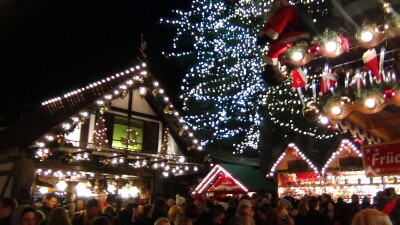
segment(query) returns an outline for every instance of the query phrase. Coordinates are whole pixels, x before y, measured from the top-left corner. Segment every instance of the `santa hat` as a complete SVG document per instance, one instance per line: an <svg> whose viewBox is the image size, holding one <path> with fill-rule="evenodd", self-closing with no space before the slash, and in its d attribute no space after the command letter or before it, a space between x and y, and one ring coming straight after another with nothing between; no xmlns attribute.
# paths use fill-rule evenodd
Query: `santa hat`
<svg viewBox="0 0 400 225"><path fill-rule="evenodd" d="M379 83L381 82L381 77L379 71L379 66L376 51L373 47L372 49L370 49L363 54L362 58L365 65L372 73L375 77L376 78L376 82Z"/></svg>
<svg viewBox="0 0 400 225"><path fill-rule="evenodd" d="M321 76L320 89L320 93L321 95L325 93L330 90L330 89L332 86L333 88L337 81L337 77L329 71L327 74L323 74L322 78Z"/></svg>
<svg viewBox="0 0 400 225"><path fill-rule="evenodd" d="M305 86L307 83L307 77L304 73L301 67L298 68L292 71L292 88L296 89L298 88L305 87Z"/></svg>

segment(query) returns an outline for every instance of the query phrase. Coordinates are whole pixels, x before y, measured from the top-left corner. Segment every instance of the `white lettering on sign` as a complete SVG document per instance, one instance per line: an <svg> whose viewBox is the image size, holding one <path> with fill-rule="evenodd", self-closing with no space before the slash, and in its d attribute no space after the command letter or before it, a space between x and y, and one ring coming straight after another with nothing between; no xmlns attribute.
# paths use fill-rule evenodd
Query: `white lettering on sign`
<svg viewBox="0 0 400 225"><path fill-rule="evenodd" d="M391 164L400 163L400 154L393 154L393 152L388 152L384 155L381 155L380 151L372 154L372 166L378 165Z"/></svg>

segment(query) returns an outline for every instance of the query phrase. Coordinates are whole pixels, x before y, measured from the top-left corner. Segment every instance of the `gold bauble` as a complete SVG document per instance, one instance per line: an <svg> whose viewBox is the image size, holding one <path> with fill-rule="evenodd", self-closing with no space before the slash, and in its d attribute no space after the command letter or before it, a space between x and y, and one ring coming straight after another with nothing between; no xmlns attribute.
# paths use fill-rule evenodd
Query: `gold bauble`
<svg viewBox="0 0 400 225"><path fill-rule="evenodd" d="M315 121L318 120L321 115L321 111L317 103L312 101L313 102L308 102L304 108L302 109L302 113L304 118L311 121Z"/></svg>

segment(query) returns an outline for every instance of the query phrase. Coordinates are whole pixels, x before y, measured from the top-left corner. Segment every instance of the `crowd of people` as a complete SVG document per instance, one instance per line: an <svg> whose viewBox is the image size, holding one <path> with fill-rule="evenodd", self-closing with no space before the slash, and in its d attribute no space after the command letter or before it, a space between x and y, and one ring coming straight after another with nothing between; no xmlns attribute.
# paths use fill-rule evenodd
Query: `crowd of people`
<svg viewBox="0 0 400 225"><path fill-rule="evenodd" d="M292 197L273 198L271 194L247 196L239 198L229 197L215 197L211 199L206 196L185 196L177 195L173 198L166 199L162 197L158 197L151 203L138 202L131 200L124 202L107 202L107 192L101 190L96 198L90 198L85 200L77 199L73 193L69 193L60 203L57 195L49 193L42 198L40 206L35 204L30 205L24 204L18 205L14 198L2 197L0 203L0 225L400 225L400 199L393 188L388 188L383 191L378 192L376 196L371 199L364 197L361 202L358 195L353 194L350 203L345 202L340 196L335 202L328 193L317 196L303 196L300 200Z"/></svg>

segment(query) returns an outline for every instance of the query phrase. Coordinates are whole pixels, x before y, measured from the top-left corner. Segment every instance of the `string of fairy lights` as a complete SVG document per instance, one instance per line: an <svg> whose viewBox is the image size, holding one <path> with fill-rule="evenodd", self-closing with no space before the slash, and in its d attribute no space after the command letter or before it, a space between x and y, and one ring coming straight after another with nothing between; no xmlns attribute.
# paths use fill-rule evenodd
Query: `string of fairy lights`
<svg viewBox="0 0 400 225"><path fill-rule="evenodd" d="M110 148L107 143L105 121L103 117L103 113L109 110L110 102L115 99L127 97L129 91L137 90L140 96L144 98L148 94L153 96L155 100L158 100L164 109L163 111L169 119L176 121L179 129L179 135L188 139L191 145L189 148L199 150L204 149L195 137L189 126L181 117L158 83L147 71L147 65L144 63L133 68L93 83L83 88L75 90L66 94L62 97L57 97L43 102L42 106L48 109L51 114L74 107L85 100L85 93L92 93L99 97L93 104L81 110L69 119L61 123L59 127L46 134L36 142L36 151L34 158L40 161L45 161L53 155L60 160L61 159L68 163L81 163L83 162L94 163L107 167L119 167L129 166L133 168L148 168L156 170L163 170L163 175L168 176L169 174L180 175L197 171L199 166L195 163L189 162L186 157L173 154L168 149L168 145L169 129L166 129L163 135L162 152L159 154L151 154L132 152L133 155L124 153L125 151ZM96 122L92 140L96 143L86 143L87 147L77 146L65 139L65 135L72 132L81 124L85 123L95 112L99 112L99 116ZM71 153L60 154L53 150L51 145L55 142L62 146L67 143L74 145L77 149ZM111 83L116 80L114 88ZM111 89L105 92L105 88ZM94 160L99 162L90 162Z"/></svg>
<svg viewBox="0 0 400 225"><path fill-rule="evenodd" d="M259 75L261 71L262 53L255 46L255 33L257 28L254 24L255 18L263 16L263 8L261 3L257 1L240 1L233 3L235 7L229 7L229 2L199 0L201 1L193 1L190 11L186 12L176 10L174 11L178 18L171 20L161 20L161 22L174 25L176 29L176 35L173 41L173 48L179 51L179 43L189 37L193 39L192 51L173 52L167 55L177 57L195 57L194 62L190 67L182 82L180 98L183 102L184 118L186 122L192 126L194 130L204 134L201 143L206 144L214 140L234 138L241 135L247 137L233 144L236 149L234 153L242 153L246 149L257 149L259 133L258 127L262 119L258 113L263 97L257 94L265 92L265 88ZM232 123L238 124L232 129ZM208 130L212 132L204 132Z"/></svg>
<svg viewBox="0 0 400 225"><path fill-rule="evenodd" d="M302 107L297 95L293 94L284 87L265 87L264 83L260 78L265 50L256 46L256 37L274 1L265 2L253 0L231 1L216 1L194 0L190 10L186 12L179 10L174 11L177 18L173 19L161 19L162 23L173 25L176 29L176 35L173 40L174 51L166 55L173 57L177 57L183 60L190 58L192 61L182 82L180 98L183 102L184 118L186 122L192 126L195 131L202 134L200 138L203 145L221 139L234 139L245 133L243 138L234 143L235 150L232 154L240 154L247 150L254 150L258 148L259 136L259 127L263 119L258 112L265 103L269 109L269 116L274 123L289 130L321 139L333 138L337 133L327 134L322 134L317 126L304 128L295 123L295 119L282 118L282 110L290 110L292 115L300 115L298 106ZM325 1L307 1L290 2L293 3L303 3L309 6L308 9L311 14L327 14L328 10L323 5ZM289 93L296 99L282 101L284 93ZM188 40L192 40L194 42L188 45ZM187 51L189 45L192 50ZM229 124L235 124L234 128Z"/></svg>

